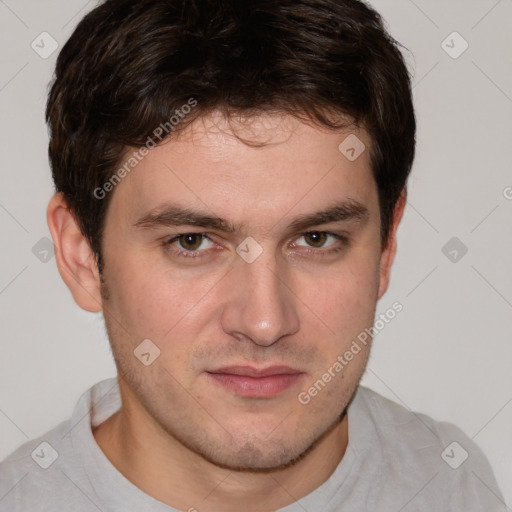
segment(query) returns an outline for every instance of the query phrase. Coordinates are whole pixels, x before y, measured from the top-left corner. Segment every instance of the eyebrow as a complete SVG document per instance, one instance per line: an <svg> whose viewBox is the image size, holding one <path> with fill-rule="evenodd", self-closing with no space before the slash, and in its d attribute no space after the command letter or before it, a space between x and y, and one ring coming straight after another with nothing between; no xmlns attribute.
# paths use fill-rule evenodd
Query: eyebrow
<svg viewBox="0 0 512 512"><path fill-rule="evenodd" d="M136 221L133 225L139 228L154 228L172 226L188 225L201 227L229 233L234 233L242 231L241 227L219 217L210 215L194 209L172 205L168 205L149 212ZM364 221L370 216L367 207L355 200L349 199L313 213L299 215L287 227L292 231L303 231L318 225L337 222L358 221Z"/></svg>

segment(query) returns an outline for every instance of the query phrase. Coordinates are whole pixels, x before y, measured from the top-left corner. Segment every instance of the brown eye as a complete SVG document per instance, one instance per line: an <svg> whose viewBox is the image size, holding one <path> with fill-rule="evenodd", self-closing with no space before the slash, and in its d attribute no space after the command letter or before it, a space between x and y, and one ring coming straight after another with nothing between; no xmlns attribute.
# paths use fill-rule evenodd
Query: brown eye
<svg viewBox="0 0 512 512"><path fill-rule="evenodd" d="M350 242L348 237L344 234L338 234L325 231L310 231L302 234L293 244L294 247L299 247L303 254L307 254L313 256L326 257L342 251L348 247Z"/></svg>
<svg viewBox="0 0 512 512"><path fill-rule="evenodd" d="M191 233L185 234L179 236L177 240L182 248L186 250L192 251L197 249L200 247L203 240L203 235L200 233Z"/></svg>
<svg viewBox="0 0 512 512"><path fill-rule="evenodd" d="M326 243L328 234L324 232L309 232L303 235L305 240L310 246L315 247L321 247Z"/></svg>
<svg viewBox="0 0 512 512"><path fill-rule="evenodd" d="M215 244L206 233L183 233L173 237L173 238L163 241L163 245L166 252L173 257L179 258L202 257L213 256L213 252L215 248Z"/></svg>

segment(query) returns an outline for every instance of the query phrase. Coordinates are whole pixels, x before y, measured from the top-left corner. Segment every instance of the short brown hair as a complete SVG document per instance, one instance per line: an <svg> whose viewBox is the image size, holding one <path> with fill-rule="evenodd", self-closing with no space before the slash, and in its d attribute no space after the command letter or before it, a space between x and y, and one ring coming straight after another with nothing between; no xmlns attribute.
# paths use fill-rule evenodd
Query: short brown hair
<svg viewBox="0 0 512 512"><path fill-rule="evenodd" d="M415 145L415 122L409 75L397 42L388 34L378 13L360 0L121 0L106 0L82 19L58 56L54 80L48 98L46 118L50 131L49 154L56 190L62 192L97 258L101 270L101 240L105 217L111 194L100 200L92 193L112 176L127 148L144 145L157 126L168 121L170 115L193 98L197 105L169 134L183 128L198 117L216 110L228 115L239 113L251 115L267 111L288 113L333 129L341 129L340 114L348 115L365 128L371 137L372 172L377 185L381 215L381 243L386 246L396 203L406 183L413 162Z"/></svg>

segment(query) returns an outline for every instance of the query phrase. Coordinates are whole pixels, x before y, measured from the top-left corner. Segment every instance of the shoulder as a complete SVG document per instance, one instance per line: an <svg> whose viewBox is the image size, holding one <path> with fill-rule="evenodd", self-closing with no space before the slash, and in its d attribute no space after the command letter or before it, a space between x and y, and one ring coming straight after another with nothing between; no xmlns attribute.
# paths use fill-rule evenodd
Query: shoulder
<svg viewBox="0 0 512 512"><path fill-rule="evenodd" d="M99 422L110 414L119 404L119 398L116 393L115 379L107 379L96 384L80 397L69 420L63 422L41 436L25 443L17 449L0 463L0 510L9 512L26 511L36 512L62 510L89 510L96 498L84 465L83 454L91 451L94 442L91 429L91 416Z"/></svg>
<svg viewBox="0 0 512 512"><path fill-rule="evenodd" d="M368 421L371 425L371 431L373 455L380 461L381 474L374 493L383 496L389 493L389 489L399 489L404 497L417 494L415 502L446 507L444 509L472 511L497 511L506 510L492 470L487 459L479 447L457 426L448 422L437 421L425 414L415 412L400 404L386 398L367 388L360 386L357 391L353 406L359 421Z"/></svg>
<svg viewBox="0 0 512 512"><path fill-rule="evenodd" d="M59 457L61 453L69 451L66 445L71 442L66 434L69 429L69 421L65 421L45 434L22 445L0 463L0 510L45 510L41 498L49 495L64 484L65 476L59 469ZM39 503L34 503L30 501L37 496Z"/></svg>
<svg viewBox="0 0 512 512"><path fill-rule="evenodd" d="M450 422L437 421L425 414L413 411L402 405L383 396L368 388L360 386L357 392L358 406L366 416L370 416L376 429L379 434L386 437L387 441L393 445L397 444L400 446L393 446L393 451L403 446L403 453L427 447L443 449L455 438L459 438L469 444L473 444L460 428Z"/></svg>

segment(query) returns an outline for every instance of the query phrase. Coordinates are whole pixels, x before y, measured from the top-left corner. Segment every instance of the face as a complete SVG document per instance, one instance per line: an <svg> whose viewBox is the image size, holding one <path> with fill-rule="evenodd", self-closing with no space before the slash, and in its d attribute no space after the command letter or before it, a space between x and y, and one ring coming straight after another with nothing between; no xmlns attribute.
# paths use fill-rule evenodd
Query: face
<svg viewBox="0 0 512 512"><path fill-rule="evenodd" d="M115 188L103 232L104 280L103 298L105 322L131 414L144 414L184 446L217 465L230 468L260 470L281 467L296 460L337 423L353 393L367 362L368 347L364 347L341 371L332 371L334 363L347 351L360 332L373 324L376 302L385 289L380 242L380 220L377 190L370 168L369 141L364 131L333 132L308 125L288 116L258 117L235 128L238 139L220 118L213 116L198 120L178 137L152 150ZM367 148L355 161L349 161L337 147L351 133L357 134ZM331 368L331 378L312 395L307 391ZM146 365L133 354L143 355Z"/></svg>

